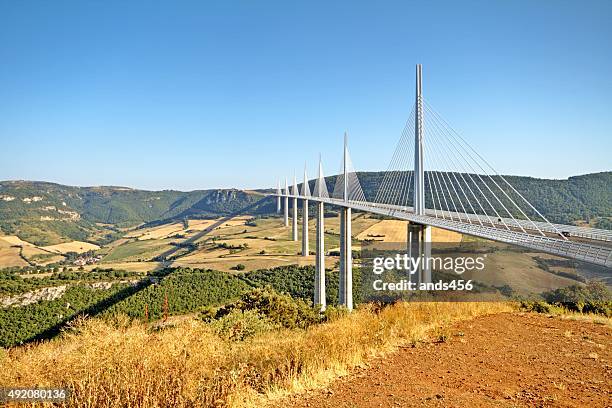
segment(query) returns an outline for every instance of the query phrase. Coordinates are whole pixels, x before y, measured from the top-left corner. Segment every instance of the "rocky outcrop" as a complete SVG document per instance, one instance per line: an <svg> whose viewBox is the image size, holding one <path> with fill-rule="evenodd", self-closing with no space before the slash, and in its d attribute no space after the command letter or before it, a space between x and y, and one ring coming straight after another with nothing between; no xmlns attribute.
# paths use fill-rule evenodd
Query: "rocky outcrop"
<svg viewBox="0 0 612 408"><path fill-rule="evenodd" d="M0 299L0 305L3 307L17 307L24 306L45 300L48 301L54 300L60 298L64 294L68 287L68 285L62 285L60 286L43 288L33 291L10 297Z"/></svg>

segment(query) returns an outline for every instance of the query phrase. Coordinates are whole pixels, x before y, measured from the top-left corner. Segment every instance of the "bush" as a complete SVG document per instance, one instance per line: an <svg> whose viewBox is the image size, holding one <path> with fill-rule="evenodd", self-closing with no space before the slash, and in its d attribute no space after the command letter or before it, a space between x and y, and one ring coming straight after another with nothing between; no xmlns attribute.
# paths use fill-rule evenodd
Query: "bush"
<svg viewBox="0 0 612 408"><path fill-rule="evenodd" d="M584 313L595 313L604 315L608 317L612 317L612 294L606 285L601 282L593 281L585 285L573 285L542 293L542 297L549 303L554 305L563 306L569 310Z"/></svg>
<svg viewBox="0 0 612 408"><path fill-rule="evenodd" d="M520 304L521 311L522 310L530 312L543 313L552 313L552 306L546 302L540 301L522 301Z"/></svg>
<svg viewBox="0 0 612 408"><path fill-rule="evenodd" d="M321 318L316 310L300 299L295 299L288 295L280 294L269 288L257 288L243 294L241 298L237 301L221 307L214 312L208 311L203 314L203 318L210 320L219 320L235 311L253 311L266 318L273 324L287 328L304 328L321 321Z"/></svg>
<svg viewBox="0 0 612 408"><path fill-rule="evenodd" d="M258 311L252 310L238 310L236 309L217 320L211 321L211 326L217 335L226 339L234 341L242 341L264 332L272 330L276 327L268 318L262 315Z"/></svg>

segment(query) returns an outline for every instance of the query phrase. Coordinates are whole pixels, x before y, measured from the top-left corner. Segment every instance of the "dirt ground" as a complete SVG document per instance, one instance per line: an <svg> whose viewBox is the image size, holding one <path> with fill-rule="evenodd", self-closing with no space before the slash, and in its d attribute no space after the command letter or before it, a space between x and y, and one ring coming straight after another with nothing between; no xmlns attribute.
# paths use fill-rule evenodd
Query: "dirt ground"
<svg viewBox="0 0 612 408"><path fill-rule="evenodd" d="M350 375L338 380L325 389L291 397L278 402L278 406L299 407L520 407L612 407L612 329L608 326L586 321L564 320L543 315L514 313L486 316L457 324L448 331L449 337L446 341L436 341L414 347L402 348L398 353L370 363L369 367L354 370Z"/></svg>

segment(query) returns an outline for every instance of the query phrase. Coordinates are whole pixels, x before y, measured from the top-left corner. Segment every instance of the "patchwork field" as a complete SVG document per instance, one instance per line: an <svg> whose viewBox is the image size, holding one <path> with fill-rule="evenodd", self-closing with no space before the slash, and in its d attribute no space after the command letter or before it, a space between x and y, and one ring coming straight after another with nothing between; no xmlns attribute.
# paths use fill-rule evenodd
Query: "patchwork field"
<svg viewBox="0 0 612 408"><path fill-rule="evenodd" d="M199 232L211 229L215 229L226 228L244 225L251 217L249 216L238 216L228 219L224 218L203 220L188 220L186 225L181 222L166 224L159 226L147 228L142 228L135 229L126 234L124 238L137 238L138 240L161 239L170 238L176 236L192 236Z"/></svg>
<svg viewBox="0 0 612 408"><path fill-rule="evenodd" d="M133 261L146 262L159 255L172 247L170 244L171 240L149 240L141 241L136 238L132 240L129 240L118 246L113 248L106 254L102 260L102 263L122 261Z"/></svg>
<svg viewBox="0 0 612 408"><path fill-rule="evenodd" d="M15 236L0 236L0 267L25 266L29 263L44 266L63 261L65 252L84 252L90 250L103 257L100 262L82 266L86 270L101 268L143 272L155 270L170 266L214 269L232 273L294 264L303 265L314 264L314 253L316 245L316 227L314 218L309 219L309 256L301 257L301 221L298 232L298 241L292 241L291 227L285 227L279 217L253 219L245 215L205 220L189 220L146 228L138 227L126 230L122 237L102 247L79 241L43 247L38 247ZM476 279L488 285L499 286L509 285L518 293L536 293L555 287L565 286L577 283L572 267L559 262L557 258L548 255L505 250L504 244L486 242L487 262L487 273L477 275ZM353 251L359 251L363 241L406 242L407 222L398 220L382 220L366 214L353 214ZM336 265L338 258L329 254L339 252L339 216L325 217L325 248L327 255L326 264L328 268ZM485 241L432 227L432 241L446 243L482 243L485 249ZM466 273L464 277L469 280L470 274ZM355 266L360 262L357 256Z"/></svg>
<svg viewBox="0 0 612 408"><path fill-rule="evenodd" d="M56 262L63 261L64 257L60 255L38 247L30 246L22 246L22 255L30 261L40 265L45 265Z"/></svg>

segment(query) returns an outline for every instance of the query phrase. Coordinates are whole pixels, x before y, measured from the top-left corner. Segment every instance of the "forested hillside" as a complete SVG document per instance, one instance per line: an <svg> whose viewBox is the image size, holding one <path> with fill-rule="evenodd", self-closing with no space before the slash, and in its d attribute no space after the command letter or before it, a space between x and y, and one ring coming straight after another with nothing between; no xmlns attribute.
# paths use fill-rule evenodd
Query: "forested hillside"
<svg viewBox="0 0 612 408"><path fill-rule="evenodd" d="M92 241L98 243L104 243L105 239L111 239L114 228L188 217L216 217L249 208L261 200L262 196L232 189L228 190L201 190L186 192L168 190L162 191L150 191L138 190L121 187L74 187L42 182L16 181L0 182L0 228L5 235L17 235L22 239L38 245L46 245L68 240Z"/></svg>
<svg viewBox="0 0 612 408"><path fill-rule="evenodd" d="M40 245L56 243L67 240L77 240L104 243L113 239L116 228L147 223L156 223L187 218L216 217L233 213L256 214L275 212L275 201L260 194L233 189L219 190L200 190L185 192L168 190L160 191L148 191L119 187L73 187L50 183L22 181L0 181L0 228L5 235L17 235L22 239ZM562 223L585 222L600 228L612 228L612 171L572 177L565 180L552 180L513 176L503 177L552 222ZM377 197L378 187L385 176L385 172L361 172L358 176L367 199L372 200ZM326 177L328 189L333 192L336 176ZM455 195L457 207L469 205L464 197ZM405 204L411 205L412 193L407 190L401 193L406 197ZM506 197L498 191L501 200L507 208L512 208ZM523 204L522 208L530 216L535 216L534 210ZM502 206L492 200L498 211L504 215ZM426 196L427 206L432 207L431 196ZM520 201L516 194L505 189L515 200ZM499 177L494 177L501 186L505 184ZM485 185L478 181L482 190L486 191ZM520 216L518 211L514 210L513 215ZM475 180L480 180L478 176L472 175ZM311 181L311 192L315 181Z"/></svg>
<svg viewBox="0 0 612 408"><path fill-rule="evenodd" d="M569 224L579 221L592 222L594 227L612 229L612 172L602 172L577 176L562 180L541 179L529 177L515 176L502 176L509 183L547 218L552 222ZM385 172L359 172L358 177L367 200L375 200L379 187L385 176ZM536 214L506 185L500 177L494 175L493 180L504 189L512 199L521 204L521 208L531 217L537 218ZM461 203L469 210L469 204L461 193L455 195L450 185L447 190L444 186L438 186L439 190L454 196L456 206L461 209ZM407 199L402 203L406 205L412 205L413 192L404 190L400 194ZM496 194L509 210L513 207L501 191L495 190ZM331 194L337 176L326 177L327 187ZM487 191L477 174L471 177L483 191ZM503 208L500 204L491 199L492 204L499 213L505 216ZM427 208L432 208L431 196L426 195ZM483 175L482 179L495 189L494 183ZM310 181L310 188L312 192L314 188L314 181ZM513 215L520 216L519 210L513 210ZM448 176L444 173L448 180L454 180L453 176ZM471 180L468 175L464 174L465 178ZM404 175L404 179L411 178ZM438 177L443 177L441 172ZM476 192L477 188L472 187ZM457 175L458 180L461 176Z"/></svg>

